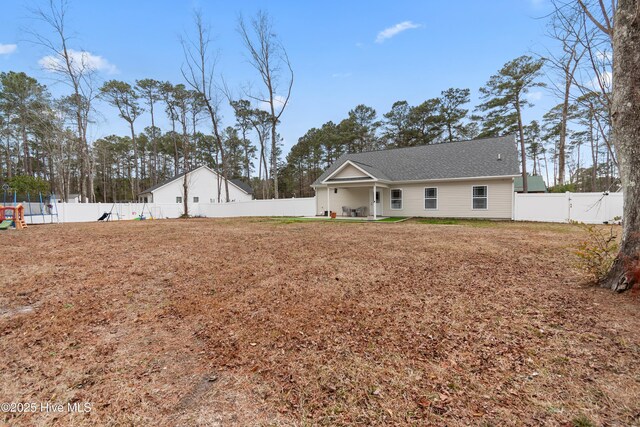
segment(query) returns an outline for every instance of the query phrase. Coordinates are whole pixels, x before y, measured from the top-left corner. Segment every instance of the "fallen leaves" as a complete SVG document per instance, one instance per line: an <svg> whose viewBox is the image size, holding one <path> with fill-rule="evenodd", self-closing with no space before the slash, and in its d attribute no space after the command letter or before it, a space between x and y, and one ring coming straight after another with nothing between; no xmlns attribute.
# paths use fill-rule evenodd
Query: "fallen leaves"
<svg viewBox="0 0 640 427"><path fill-rule="evenodd" d="M48 399L69 400L84 396L99 408L86 419L64 417L62 424L194 425L199 422L235 425L476 425L563 425L588 412L592 424L633 425L635 414L640 413L637 361L640 357L640 323L637 298L579 286L567 243L580 237L567 226L499 223L488 228L434 226L407 222L391 225L314 223L275 225L267 220L156 221L35 227L6 236L16 255L4 261L8 273L0 277L0 358L6 365L0 373L0 400ZM11 425L31 425L45 422L34 414L11 419ZM58 242L76 242L60 249Z"/></svg>

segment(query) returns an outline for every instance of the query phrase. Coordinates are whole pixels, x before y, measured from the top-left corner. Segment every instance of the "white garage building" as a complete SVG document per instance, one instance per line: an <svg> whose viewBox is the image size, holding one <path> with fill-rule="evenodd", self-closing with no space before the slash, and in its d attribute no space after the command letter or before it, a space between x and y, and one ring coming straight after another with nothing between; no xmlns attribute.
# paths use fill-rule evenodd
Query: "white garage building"
<svg viewBox="0 0 640 427"><path fill-rule="evenodd" d="M189 205L201 203L218 203L218 183L220 180L221 200L225 202L225 191L223 178L207 166L201 166L192 170L187 173L188 199ZM184 172L165 182L160 183L141 192L138 197L139 202L167 204L171 203L182 204L184 199ZM252 190L249 185L238 179L229 180L229 198L231 202L248 201L253 200Z"/></svg>

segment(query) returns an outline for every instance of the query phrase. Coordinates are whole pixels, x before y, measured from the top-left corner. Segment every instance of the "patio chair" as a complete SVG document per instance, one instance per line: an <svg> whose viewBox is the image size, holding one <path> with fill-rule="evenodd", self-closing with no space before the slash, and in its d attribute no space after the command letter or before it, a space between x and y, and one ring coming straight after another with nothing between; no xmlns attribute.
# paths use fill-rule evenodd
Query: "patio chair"
<svg viewBox="0 0 640 427"><path fill-rule="evenodd" d="M356 216L363 217L367 216L366 215L366 206L361 206L356 209Z"/></svg>
<svg viewBox="0 0 640 427"><path fill-rule="evenodd" d="M347 217L351 216L351 208L346 206L342 206L342 216L345 217L345 216Z"/></svg>

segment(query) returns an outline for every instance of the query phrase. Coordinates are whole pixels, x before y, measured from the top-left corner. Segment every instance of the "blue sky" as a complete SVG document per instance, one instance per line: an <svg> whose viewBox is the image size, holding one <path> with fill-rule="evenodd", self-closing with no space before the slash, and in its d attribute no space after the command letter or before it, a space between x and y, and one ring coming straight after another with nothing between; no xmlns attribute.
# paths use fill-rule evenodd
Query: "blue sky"
<svg viewBox="0 0 640 427"><path fill-rule="evenodd" d="M250 16L259 10L265 10L273 17L276 30L288 52L295 74L295 81L290 104L282 117L281 133L285 141L285 153L309 128L319 126L330 120L337 122L346 117L348 111L361 103L375 108L381 117L396 100L406 100L414 106L450 87L470 88L472 92L471 108L478 103L478 89L506 62L520 55L543 51L549 40L544 36L548 6L545 0L429 1L247 1L239 2L217 1L122 0L94 1L71 0L69 4L68 26L75 36L71 47L99 56L100 78L107 80L112 78L132 82L143 77L182 83L180 69L184 59L178 36L191 30L193 9L200 9L206 22L211 25L215 44L219 51L218 71L237 94L249 83L259 88L258 77L248 63L236 29L238 13ZM9 0L4 2L0 19L0 71L24 71L48 85L55 96L64 93L65 87L55 83L38 62L48 53L29 41L28 31L45 31L41 23L32 18L27 7L46 6L46 1L25 1ZM89 133L93 139L114 133L127 135L127 127L110 106L97 104L100 115ZM526 120L540 117L554 102L546 92L537 91L531 96L538 106L526 113ZM224 125L233 125L233 114L226 108L223 112ZM150 123L146 114L140 119L139 130Z"/></svg>

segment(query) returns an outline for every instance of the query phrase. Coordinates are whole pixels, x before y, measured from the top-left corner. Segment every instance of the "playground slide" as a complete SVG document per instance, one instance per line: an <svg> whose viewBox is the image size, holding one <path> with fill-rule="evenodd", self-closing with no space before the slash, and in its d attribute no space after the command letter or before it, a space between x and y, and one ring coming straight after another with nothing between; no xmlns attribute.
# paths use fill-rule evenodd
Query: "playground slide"
<svg viewBox="0 0 640 427"><path fill-rule="evenodd" d="M5 230L9 228L12 225L13 221L13 220L8 219L3 221L0 224L0 230Z"/></svg>

